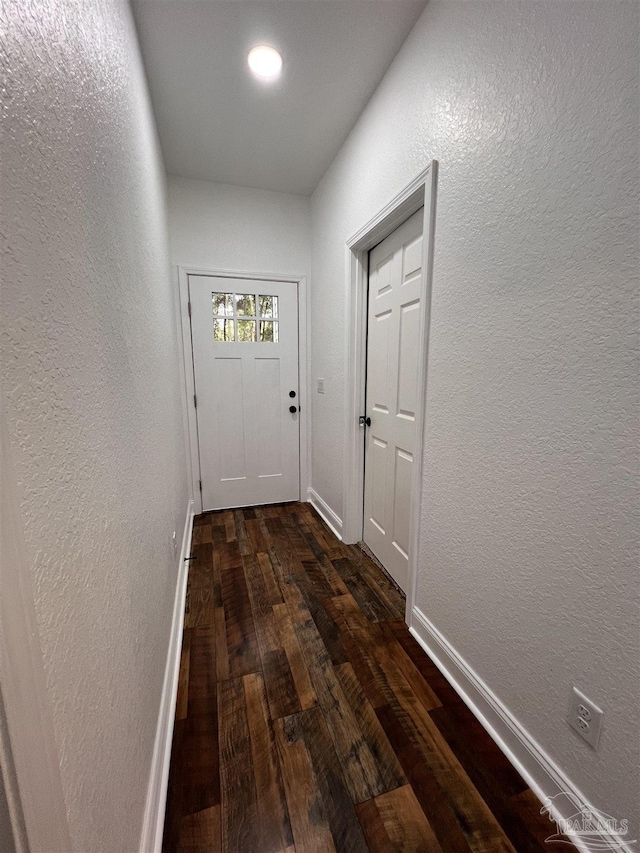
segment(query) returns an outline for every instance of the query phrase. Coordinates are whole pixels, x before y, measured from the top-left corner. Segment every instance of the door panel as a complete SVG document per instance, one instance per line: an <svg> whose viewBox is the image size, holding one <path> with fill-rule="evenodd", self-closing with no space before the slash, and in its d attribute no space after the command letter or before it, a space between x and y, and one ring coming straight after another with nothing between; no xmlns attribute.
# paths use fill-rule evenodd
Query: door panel
<svg viewBox="0 0 640 853"><path fill-rule="evenodd" d="M393 544L405 560L408 556L409 544L409 529L411 482L413 463L413 454L396 447L396 454L394 478L394 493Z"/></svg>
<svg viewBox="0 0 640 853"><path fill-rule="evenodd" d="M418 364L421 305L423 294L423 211L421 209L369 253L369 296L367 354L367 414L372 420L366 435L364 540L403 590L407 585L409 541L416 413L418 404Z"/></svg>
<svg viewBox="0 0 640 853"><path fill-rule="evenodd" d="M224 480L245 479L247 475L246 444L244 425L245 421L244 402L244 373L242 360L238 358L216 358L214 366L214 373L220 386L226 389L225 393L220 397L217 414L219 440L217 446L220 469L220 477ZM207 434L205 426L204 434Z"/></svg>
<svg viewBox="0 0 640 853"><path fill-rule="evenodd" d="M401 306L400 313L400 321L398 367L397 416L414 421L416 412L417 384L416 355L419 349L420 301L417 300Z"/></svg>
<svg viewBox="0 0 640 853"><path fill-rule="evenodd" d="M385 535L385 491L388 449L387 442L373 435L371 441L370 468L370 477L372 488L370 520L381 533Z"/></svg>
<svg viewBox="0 0 640 853"><path fill-rule="evenodd" d="M281 400L287 398L282 393L280 378L280 359L259 359L255 360L256 376L256 400L257 408L260 413L260 426L257 437L258 441L258 473L259 477L272 476L281 476L282 470L282 407Z"/></svg>
<svg viewBox="0 0 640 853"><path fill-rule="evenodd" d="M389 367L389 339L392 314L389 309L376 314L374 319L376 347L370 354L370 382L368 382L368 392L373 406L378 412L389 413L389 401L388 397L389 385L388 371Z"/></svg>
<svg viewBox="0 0 640 853"><path fill-rule="evenodd" d="M299 499L298 326L297 285L293 283L247 280L189 274L189 289L199 452L204 510L278 502ZM294 404L296 411L292 414L288 409Z"/></svg>

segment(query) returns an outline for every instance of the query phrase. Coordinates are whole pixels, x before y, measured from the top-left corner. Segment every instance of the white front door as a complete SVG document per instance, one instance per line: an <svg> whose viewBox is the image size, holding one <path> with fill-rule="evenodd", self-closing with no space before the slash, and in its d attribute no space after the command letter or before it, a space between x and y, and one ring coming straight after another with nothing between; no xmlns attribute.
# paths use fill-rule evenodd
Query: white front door
<svg viewBox="0 0 640 853"><path fill-rule="evenodd" d="M299 500L299 455L298 312L296 283L249 280L189 274L189 285L197 422L203 509L207 510Z"/></svg>
<svg viewBox="0 0 640 853"><path fill-rule="evenodd" d="M424 297L423 254L423 210L422 208L370 252L369 265L366 414L372 421L366 431L365 474L364 541L404 591L407 585L412 482L414 458L416 412L419 404L418 360L421 349L419 338L421 301Z"/></svg>

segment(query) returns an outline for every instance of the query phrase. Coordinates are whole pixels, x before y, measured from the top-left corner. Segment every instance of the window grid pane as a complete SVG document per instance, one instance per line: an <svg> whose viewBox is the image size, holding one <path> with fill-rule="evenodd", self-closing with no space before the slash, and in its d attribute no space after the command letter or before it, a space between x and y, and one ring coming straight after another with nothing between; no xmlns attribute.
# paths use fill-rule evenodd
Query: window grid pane
<svg viewBox="0 0 640 853"><path fill-rule="evenodd" d="M213 314L216 316L233 316L233 293L225 293L217 292L212 294Z"/></svg>
<svg viewBox="0 0 640 853"><path fill-rule="evenodd" d="M242 315L255 318L256 314L256 300L254 294L236 294L235 302L237 315Z"/></svg>
<svg viewBox="0 0 640 853"><path fill-rule="evenodd" d="M269 342L278 343L278 322L270 320L262 320L260 323L260 342Z"/></svg>
<svg viewBox="0 0 640 853"><path fill-rule="evenodd" d="M240 319L238 322L238 341L243 342L256 342L256 323L255 319L245 320Z"/></svg>
<svg viewBox="0 0 640 853"><path fill-rule="evenodd" d="M212 305L215 342L264 342L277 343L279 339L278 304L278 296L259 294L241 294L233 292L212 292Z"/></svg>
<svg viewBox="0 0 640 853"><path fill-rule="evenodd" d="M235 335L234 320L226 318L214 318L214 341L219 342L227 342L235 340Z"/></svg>
<svg viewBox="0 0 640 853"><path fill-rule="evenodd" d="M278 318L278 296L264 295L260 294L259 299L260 316L266 318Z"/></svg>

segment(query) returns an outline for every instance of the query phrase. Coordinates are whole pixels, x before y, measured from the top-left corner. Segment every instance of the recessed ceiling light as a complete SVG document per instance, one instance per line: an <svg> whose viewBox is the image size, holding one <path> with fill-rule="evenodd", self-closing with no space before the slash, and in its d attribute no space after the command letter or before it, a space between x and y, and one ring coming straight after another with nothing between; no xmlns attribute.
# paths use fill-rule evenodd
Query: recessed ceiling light
<svg viewBox="0 0 640 853"><path fill-rule="evenodd" d="M282 58L278 51L271 47L265 45L261 45L253 48L248 55L248 64L253 74L258 78L265 81L273 81L279 77L282 69Z"/></svg>

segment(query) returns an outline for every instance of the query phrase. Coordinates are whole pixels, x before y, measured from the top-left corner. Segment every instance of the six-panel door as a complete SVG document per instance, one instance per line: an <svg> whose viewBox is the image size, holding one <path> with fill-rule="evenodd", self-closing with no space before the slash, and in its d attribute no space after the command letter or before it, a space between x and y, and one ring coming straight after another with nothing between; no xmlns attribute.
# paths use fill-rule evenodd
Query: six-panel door
<svg viewBox="0 0 640 853"><path fill-rule="evenodd" d="M202 485L203 510L255 505L299 499L298 328L297 288L295 283L248 280L189 274L189 284L199 453Z"/></svg>
<svg viewBox="0 0 640 853"><path fill-rule="evenodd" d="M407 586L412 483L414 458L416 412L418 404L418 368L421 303L423 296L423 208L369 252L369 288L366 409L372 423L366 434L364 540L403 590Z"/></svg>

